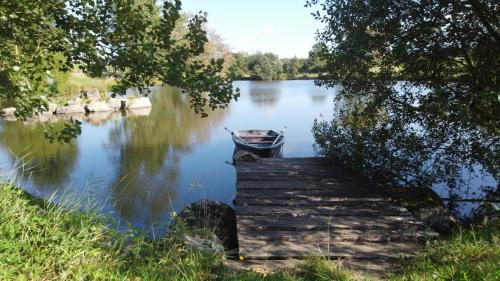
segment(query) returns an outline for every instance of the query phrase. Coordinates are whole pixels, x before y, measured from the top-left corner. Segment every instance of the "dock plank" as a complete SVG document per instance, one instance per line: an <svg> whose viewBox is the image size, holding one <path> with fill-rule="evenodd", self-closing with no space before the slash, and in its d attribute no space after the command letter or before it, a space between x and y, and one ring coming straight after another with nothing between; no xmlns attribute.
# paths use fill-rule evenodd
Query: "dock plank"
<svg viewBox="0 0 500 281"><path fill-rule="evenodd" d="M329 262L337 264L341 267L348 270L354 271L356 280L365 280L369 277L377 276L382 277L388 273L400 272L401 268L390 261L383 259L330 259ZM245 259L244 261L228 260L224 261L225 265L236 270L241 270L254 269L263 272L270 273L279 270L284 270L292 268L298 268L303 265L306 261L299 259L294 259L274 260L270 259L264 260L257 260Z"/></svg>
<svg viewBox="0 0 500 281"><path fill-rule="evenodd" d="M337 189L321 189L299 190L289 190L285 189L269 190L259 190L245 189L237 190L237 196L240 196L256 198L274 198L303 199L307 199L313 197L321 197L328 198L339 197L346 198L344 197L357 198L369 197L376 198L389 198L385 194L377 192L373 190L364 190L356 189L341 188Z"/></svg>
<svg viewBox="0 0 500 281"><path fill-rule="evenodd" d="M390 216L406 216L411 214L406 209L386 203L361 202L356 206L353 204L343 205L345 204L332 204L329 206L309 206L305 205L285 206L267 205L269 206L239 206L236 210L236 215L259 216L308 216L312 215L327 216Z"/></svg>
<svg viewBox="0 0 500 281"><path fill-rule="evenodd" d="M285 217L247 216L237 215L238 225L238 229L256 229L260 230L267 229L276 229L302 231L317 230L340 229L357 229L362 230L379 229L388 230L412 228L416 226L423 227L420 229L425 229L424 223L417 220L410 216L339 216L335 217L327 216Z"/></svg>
<svg viewBox="0 0 500 281"><path fill-rule="evenodd" d="M309 182L305 181L272 181L266 182L261 180L257 180L239 181L237 184L237 190L248 189L256 190L259 189L264 189L268 190L275 189L300 190L329 190L345 188L352 189L359 189L364 191L368 191L371 188L375 189L377 187L361 181L357 179L341 180L335 177L334 179L318 181L313 181Z"/></svg>
<svg viewBox="0 0 500 281"><path fill-rule="evenodd" d="M345 204L359 204L369 202L389 202L393 201L389 198L378 197L359 197L355 198L347 197L334 197L330 198L318 197L309 197L301 199L297 198L261 198L247 197L240 195L235 198L235 205L240 206L308 206L330 206L342 203Z"/></svg>
<svg viewBox="0 0 500 281"><path fill-rule="evenodd" d="M240 162L236 164L237 176L235 207L239 248L239 254L245 257L245 262L254 265L277 264L281 261L294 261L316 255L333 259L345 259L349 261L363 261L356 266L366 265L365 260L374 261L375 266L365 268L371 271L396 269L394 261L413 256L422 246L423 241L436 238L438 234L430 229L405 209L392 200L389 195L377 186L337 165L322 158L263 159L253 162Z"/></svg>
<svg viewBox="0 0 500 281"><path fill-rule="evenodd" d="M306 243L290 241L277 241L245 240L239 245L245 250L240 250L240 255L247 258L258 259L279 259L317 256L333 258L370 258L391 259L406 258L412 256L419 248L418 244L414 243L382 242L336 242L332 243L326 242L316 242Z"/></svg>
<svg viewBox="0 0 500 281"><path fill-rule="evenodd" d="M243 240L278 241L313 242L335 242L339 241L344 242L350 241L351 242L361 241L366 242L380 242L423 241L436 238L436 233L431 231L427 232L418 227L408 227L405 229L394 229L390 230L382 229L363 230L353 229L328 229L321 231L298 231L276 230L245 230L243 229L238 232L239 239Z"/></svg>

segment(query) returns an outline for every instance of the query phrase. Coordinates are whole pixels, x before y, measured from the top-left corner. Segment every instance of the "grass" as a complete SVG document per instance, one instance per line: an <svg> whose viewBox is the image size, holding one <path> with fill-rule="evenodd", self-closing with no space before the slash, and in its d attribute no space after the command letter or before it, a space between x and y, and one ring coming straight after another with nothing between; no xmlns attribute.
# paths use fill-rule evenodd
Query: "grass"
<svg viewBox="0 0 500 281"><path fill-rule="evenodd" d="M58 94L57 99L59 103L63 103L71 99L80 94L81 90L92 88L97 88L103 97L105 92L109 91L116 82L114 78L109 78L91 77L81 72L75 71L68 72L56 74L56 82Z"/></svg>
<svg viewBox="0 0 500 281"><path fill-rule="evenodd" d="M483 226L479 225L457 230L450 239L444 240L433 241L426 247L426 251L420 255L410 264L406 266L402 274L398 276L391 276L391 280L500 280L500 237L498 224L488 224Z"/></svg>
<svg viewBox="0 0 500 281"><path fill-rule="evenodd" d="M135 233L119 233L112 230L103 218L94 214L68 210L42 201L9 184L0 184L0 191L0 258L0 280L159 280L167 278L171 280L209 280L211 273L221 266L222 257L218 254L212 254L190 251L184 247L180 236L173 234L154 242L142 235Z"/></svg>
<svg viewBox="0 0 500 281"><path fill-rule="evenodd" d="M36 198L8 183L2 183L0 187L0 265L0 280L211 280L234 281L239 280L290 281L337 280L341 281L358 280L360 277L351 272L343 270L338 263L319 258L309 260L303 265L291 271L282 271L271 274L260 273L252 270L234 271L224 267L222 254L194 251L185 245L182 238L184 231L181 226L165 237L152 241L139 233L129 232L123 234L113 230L113 226L104 218L93 213L64 209ZM448 239L430 243L426 248L411 264L407 264L401 274L388 276L388 280L500 280L500 270L498 266L500 254L498 226L477 226L460 230Z"/></svg>

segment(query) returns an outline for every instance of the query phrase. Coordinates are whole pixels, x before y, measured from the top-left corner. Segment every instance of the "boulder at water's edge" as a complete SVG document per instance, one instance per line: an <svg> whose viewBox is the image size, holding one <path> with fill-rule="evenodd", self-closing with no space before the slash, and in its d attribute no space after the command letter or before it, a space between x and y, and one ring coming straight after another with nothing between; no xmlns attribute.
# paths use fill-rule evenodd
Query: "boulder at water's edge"
<svg viewBox="0 0 500 281"><path fill-rule="evenodd" d="M100 101L91 101L90 103L85 106L86 111L91 112L100 112L113 111L113 110L106 102Z"/></svg>
<svg viewBox="0 0 500 281"><path fill-rule="evenodd" d="M236 222L236 218L235 211L230 206L218 201L200 200L185 207L179 216L183 221L188 229L193 231L202 230L207 230L207 232L212 233L213 232L222 243L225 249L234 252L238 249Z"/></svg>
<svg viewBox="0 0 500 281"><path fill-rule="evenodd" d="M16 108L12 107L7 107L9 108L5 108L0 111L0 114L3 116L14 116L14 114L16 110Z"/></svg>
<svg viewBox="0 0 500 281"><path fill-rule="evenodd" d="M70 102L72 103L68 103L68 105L60 106L57 107L56 112L58 114L65 114L80 113L84 113L85 111L84 107L80 104L76 102Z"/></svg>
<svg viewBox="0 0 500 281"><path fill-rule="evenodd" d="M137 97L139 98L130 99L128 102L127 107L128 109L145 108L152 107L151 101L146 97Z"/></svg>

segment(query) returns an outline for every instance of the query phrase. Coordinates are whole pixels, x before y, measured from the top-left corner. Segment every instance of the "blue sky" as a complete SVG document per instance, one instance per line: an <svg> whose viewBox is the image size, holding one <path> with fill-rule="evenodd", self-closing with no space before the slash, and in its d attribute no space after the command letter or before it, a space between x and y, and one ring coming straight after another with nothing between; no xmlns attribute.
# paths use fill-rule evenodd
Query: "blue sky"
<svg viewBox="0 0 500 281"><path fill-rule="evenodd" d="M304 7L306 0L182 0L183 11L189 12L204 11L208 13L208 19L209 27L217 31L234 52L243 51L251 53L256 51L277 53L280 57L307 57L309 51L314 43L315 31L321 28L321 24L312 17L313 9Z"/></svg>

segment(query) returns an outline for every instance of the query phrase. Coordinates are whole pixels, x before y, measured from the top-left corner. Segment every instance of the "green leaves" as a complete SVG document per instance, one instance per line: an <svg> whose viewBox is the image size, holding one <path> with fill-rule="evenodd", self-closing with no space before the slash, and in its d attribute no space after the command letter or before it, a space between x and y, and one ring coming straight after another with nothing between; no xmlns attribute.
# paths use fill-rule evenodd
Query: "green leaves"
<svg viewBox="0 0 500 281"><path fill-rule="evenodd" d="M462 171L476 168L499 179L500 154L499 119L500 104L497 99L500 89L497 80L500 67L500 55L498 51L498 33L492 33L488 26L499 28L498 19L491 16L500 8L498 1L355 1L311 0L307 5L317 5L320 10L315 16L325 24L324 30L318 34L317 39L320 44L319 57L326 60L327 80L316 81L321 85L329 86L342 85L343 89L339 95L337 115L333 122L317 122L313 129L320 153L338 158L355 168L369 173L390 172L397 183L419 186L442 182L454 187L460 183ZM360 102L365 105L359 109L354 107Z"/></svg>
<svg viewBox="0 0 500 281"><path fill-rule="evenodd" d="M45 128L44 132L44 136L51 142L57 141L61 143L69 143L73 139L74 139L81 134L81 122L77 120L71 120L63 124L63 129L59 131L55 130L53 126L49 124Z"/></svg>
<svg viewBox="0 0 500 281"><path fill-rule="evenodd" d="M278 75L282 70L282 66L278 56L272 53L256 53L248 57L248 61L247 65L249 73L253 79L262 80L275 80L279 78Z"/></svg>
<svg viewBox="0 0 500 281"><path fill-rule="evenodd" d="M0 8L0 39L2 43L0 65L0 98L12 100L21 110L16 111L19 118L23 119L37 112L47 102L40 98L57 94L57 88L53 86L54 77L50 74L59 71L69 71L75 65L91 76L101 76L105 73L112 73L118 82L113 90L122 93L128 88L135 88L143 92L156 83L166 84L183 88L191 96L192 106L196 112L206 115L206 106L211 109L227 106L232 99L237 97L238 92L233 89L230 76L222 75L223 61L216 59L203 64L197 57L204 52L204 47L208 40L203 24L207 21L204 13L198 13L187 21L187 32L179 39L174 33L181 20L181 1L166 1L159 7L154 0L117 0L97 1L75 0L56 0L45 3L38 1L19 0L1 3ZM77 124L72 122L63 133L69 133L72 137L78 134L74 129Z"/></svg>

